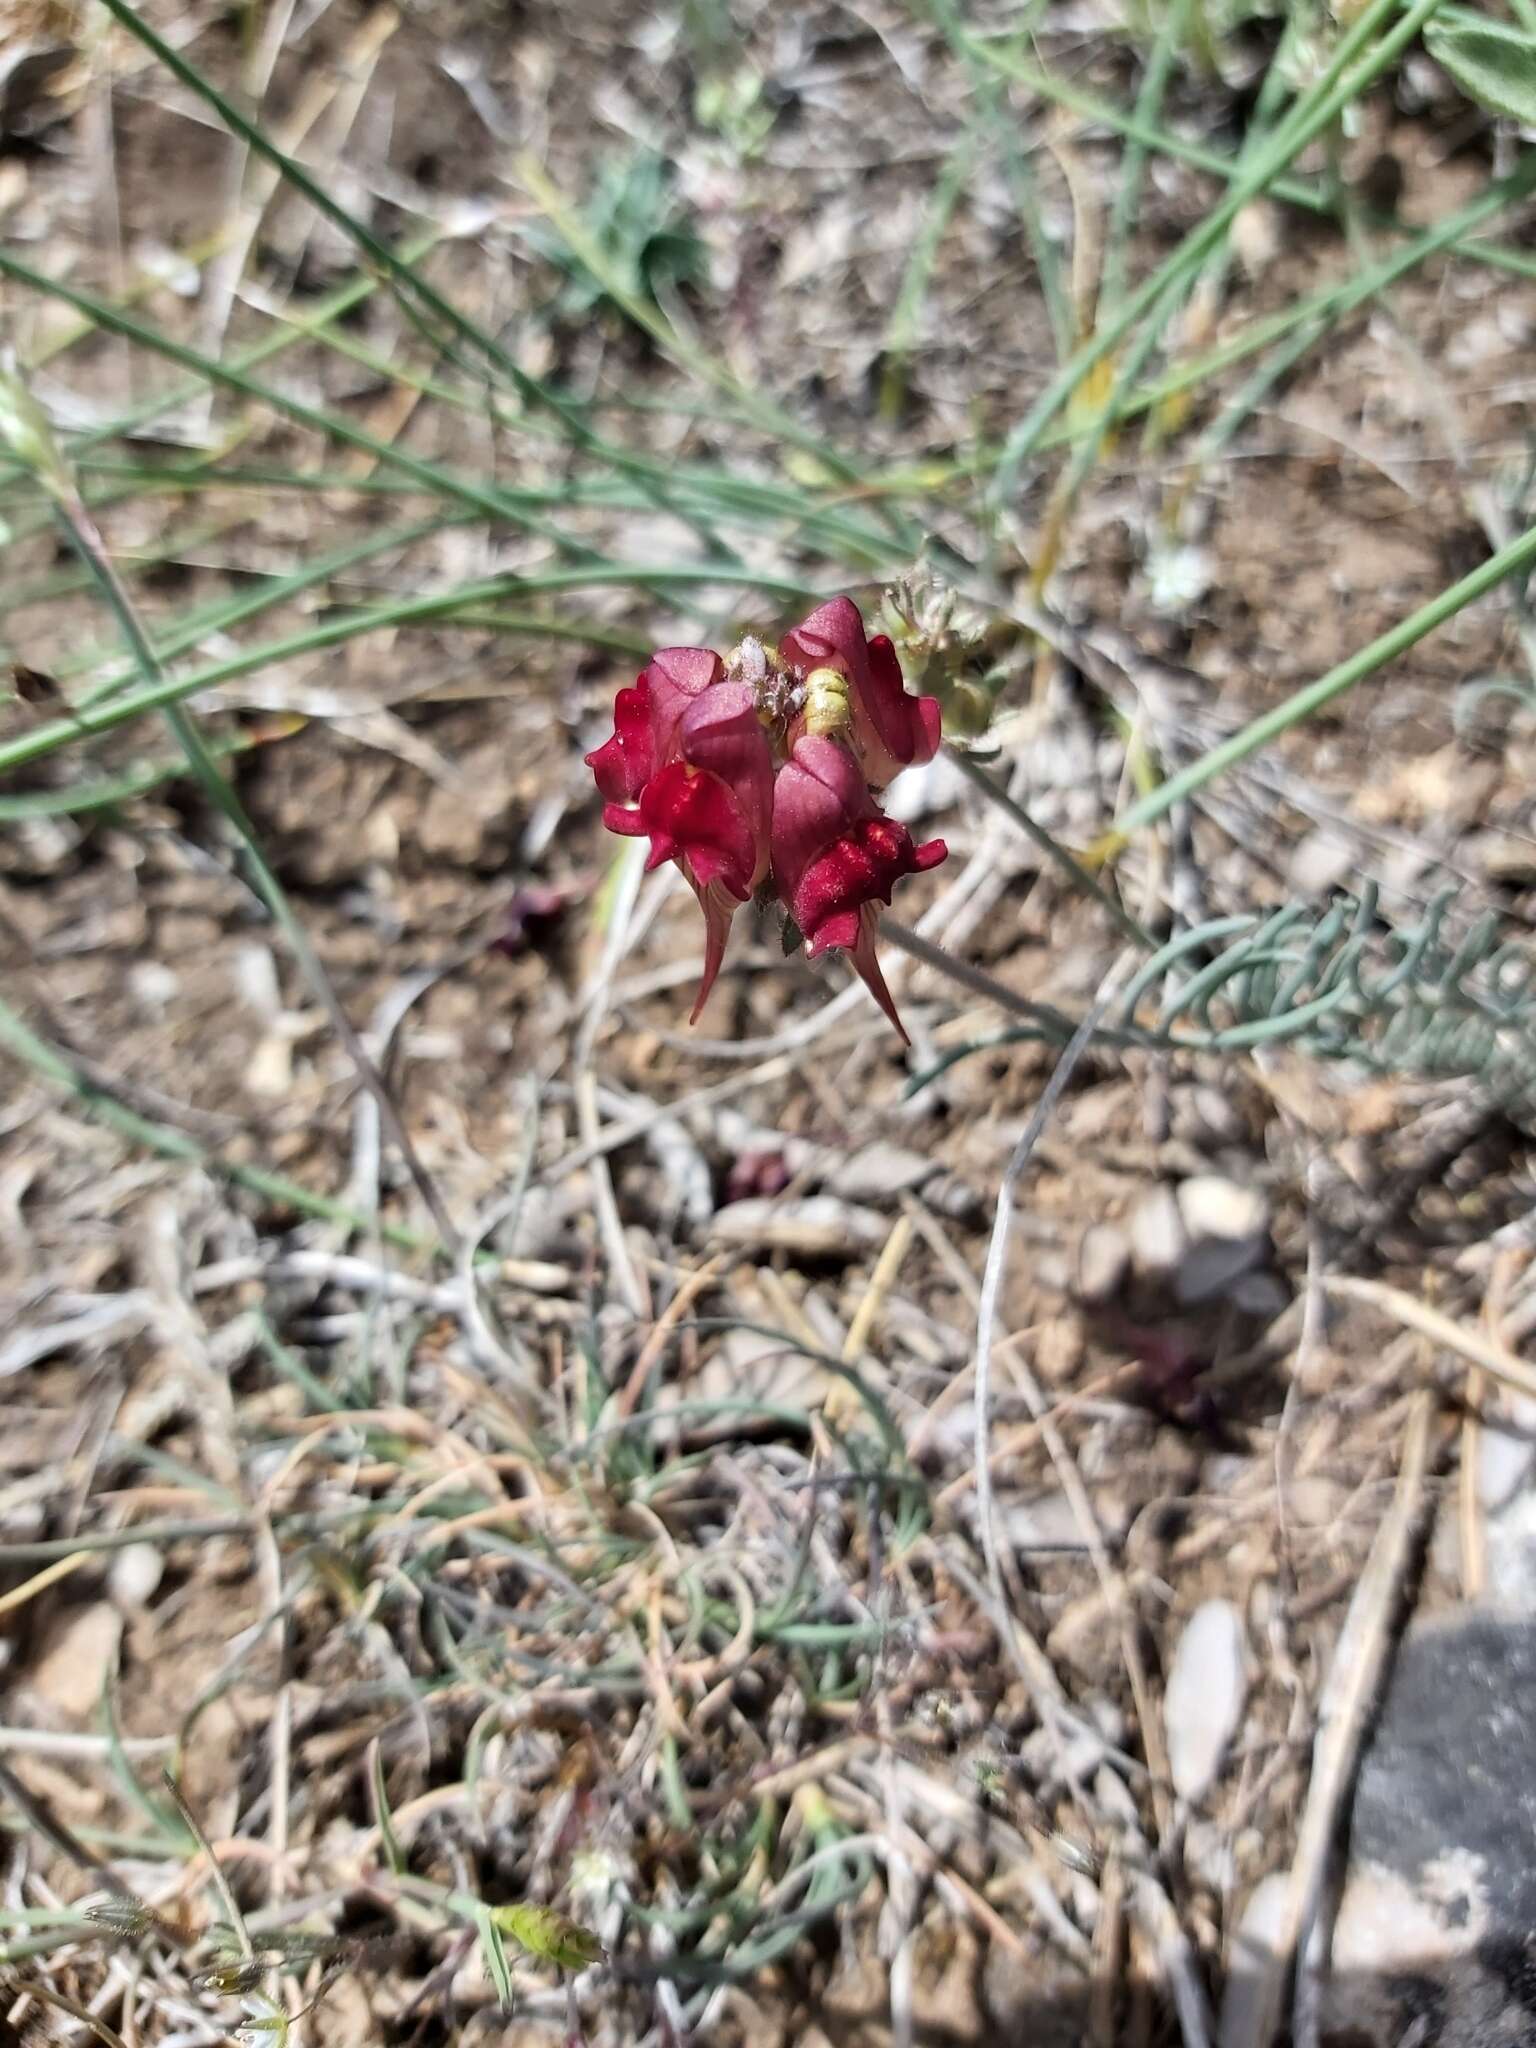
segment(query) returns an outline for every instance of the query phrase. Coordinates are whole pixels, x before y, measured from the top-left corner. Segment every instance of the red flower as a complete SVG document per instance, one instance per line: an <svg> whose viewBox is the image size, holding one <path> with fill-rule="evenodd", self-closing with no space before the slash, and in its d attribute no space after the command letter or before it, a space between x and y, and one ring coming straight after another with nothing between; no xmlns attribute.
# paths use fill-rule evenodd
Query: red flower
<svg viewBox="0 0 1536 2048"><path fill-rule="evenodd" d="M780 653L787 662L808 673L820 668L833 668L849 680L853 746L870 787L881 790L905 766L932 759L941 739L941 710L936 698L909 696L892 642L882 634L866 640L861 614L852 600L842 595L818 607L780 642Z"/></svg>
<svg viewBox="0 0 1536 2048"><path fill-rule="evenodd" d="M709 650L675 649L658 653L633 690L621 690L615 703L615 736L586 758L605 797L604 824L616 834L650 837L649 870L674 859L696 894L705 917L706 949L704 972L692 1015L696 1019L718 974L733 915L767 874L774 765L751 690L744 684L716 681L724 666ZM639 798L634 809L619 798Z"/></svg>
<svg viewBox="0 0 1536 2048"><path fill-rule="evenodd" d="M771 652L748 637L726 663L708 648L658 650L632 686L617 692L613 737L586 757L604 800L604 824L618 834L650 838L649 868L675 860L699 900L705 919L706 965L692 1016L696 1019L717 976L734 911L769 879L805 935L810 956L842 948L905 1039L875 955L876 903L888 903L898 878L933 867L947 855L940 839L915 847L906 828L882 814L872 798L904 765L932 758L941 737L938 702L907 695L892 643L881 636L867 641L857 606L843 596L817 608Z"/></svg>
<svg viewBox="0 0 1536 2048"><path fill-rule="evenodd" d="M947 847L938 838L915 847L906 826L878 811L859 764L845 748L828 737L810 736L800 738L775 783L772 826L772 855L776 886L805 937L808 958L835 948L848 950L853 965L902 1037L906 1036L873 950L878 903L889 904L894 884L905 875L930 869L946 859Z"/></svg>

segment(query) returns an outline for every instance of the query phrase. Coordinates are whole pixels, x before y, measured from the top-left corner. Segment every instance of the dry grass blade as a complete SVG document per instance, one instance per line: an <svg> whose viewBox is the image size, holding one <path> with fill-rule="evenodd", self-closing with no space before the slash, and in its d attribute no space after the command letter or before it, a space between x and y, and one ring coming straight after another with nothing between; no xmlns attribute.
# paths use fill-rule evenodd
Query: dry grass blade
<svg viewBox="0 0 1536 2048"><path fill-rule="evenodd" d="M1402 1325L1463 1358L1513 1390L1526 1395L1536 1395L1536 1367L1532 1367L1493 1338L1450 1317L1443 1312L1386 1283L1347 1276L1328 1276L1321 1282L1326 1292L1338 1299L1352 1299L1380 1309Z"/></svg>

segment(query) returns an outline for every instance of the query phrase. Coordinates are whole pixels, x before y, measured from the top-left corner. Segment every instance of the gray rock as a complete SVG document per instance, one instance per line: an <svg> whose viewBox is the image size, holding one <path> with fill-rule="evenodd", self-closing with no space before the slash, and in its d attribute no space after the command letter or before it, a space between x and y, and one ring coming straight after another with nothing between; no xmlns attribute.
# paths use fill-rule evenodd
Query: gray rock
<svg viewBox="0 0 1536 2048"><path fill-rule="evenodd" d="M752 1197L729 1204L716 1211L708 1229L709 1242L722 1246L784 1251L799 1257L852 1259L882 1246L890 1230L889 1221L874 1211L828 1195L792 1200Z"/></svg>
<svg viewBox="0 0 1536 2048"><path fill-rule="evenodd" d="M1205 1084L1179 1093L1175 1098L1173 1116L1174 1135L1205 1152L1239 1144L1245 1135L1244 1120L1236 1104L1218 1088Z"/></svg>
<svg viewBox="0 0 1536 2048"><path fill-rule="evenodd" d="M1200 1174L1180 1182L1177 1199L1180 1217L1189 1245L1178 1271L1176 1291L1182 1305L1195 1305L1227 1291L1235 1281L1252 1271L1265 1256L1269 1246L1269 1205L1262 1192L1217 1174Z"/></svg>
<svg viewBox="0 0 1536 2048"><path fill-rule="evenodd" d="M908 1149L883 1140L873 1140L837 1162L827 1174L825 1184L829 1192L852 1202L881 1204L892 1203L903 1193L913 1192L935 1177L938 1163Z"/></svg>
<svg viewBox="0 0 1536 2048"><path fill-rule="evenodd" d="M1282 1936L1289 1885L1288 1873L1278 1871L1262 1879L1249 1896L1231 1945L1218 2029L1219 2048L1254 2048L1268 2001L1270 1982L1276 1968L1276 1955Z"/></svg>
<svg viewBox="0 0 1536 2048"><path fill-rule="evenodd" d="M1235 1309L1259 1322L1271 1323L1291 1304L1292 1296L1284 1281L1270 1270L1245 1273L1231 1287L1228 1298Z"/></svg>
<svg viewBox="0 0 1536 2048"><path fill-rule="evenodd" d="M1364 1758L1354 1800L1348 1875L1334 1930L1331 1972L1324 1999L1325 2026L1365 2045L1396 2048L1407 2036L1443 2048L1529 2048L1536 2035L1536 1621L1474 1613L1414 1630L1402 1647L1374 1737Z"/></svg>
<svg viewBox="0 0 1536 2048"><path fill-rule="evenodd" d="M1359 865L1358 849L1347 839L1326 827L1319 827L1298 843L1292 854L1288 877L1291 889L1297 896L1309 899L1326 897L1330 891L1347 881Z"/></svg>
<svg viewBox="0 0 1536 2048"><path fill-rule="evenodd" d="M1490 1421L1481 1435L1476 1475L1478 1500L1482 1515L1487 1603L1510 1613L1536 1615L1536 1488L1531 1485L1536 1456L1531 1433L1536 1426L1536 1402L1506 1390L1490 1412ZM1508 1427L1498 1427L1494 1417L1508 1418Z"/></svg>

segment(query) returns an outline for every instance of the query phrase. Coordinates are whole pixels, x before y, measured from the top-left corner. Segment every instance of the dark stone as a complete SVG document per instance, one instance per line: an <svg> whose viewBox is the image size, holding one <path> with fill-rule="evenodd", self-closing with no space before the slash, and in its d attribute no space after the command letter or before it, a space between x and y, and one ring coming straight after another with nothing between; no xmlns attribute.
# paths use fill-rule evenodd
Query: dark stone
<svg viewBox="0 0 1536 2048"><path fill-rule="evenodd" d="M1536 1621L1476 1612L1412 1631L1400 1651L1354 1793L1347 1881L1336 1922L1327 2018L1332 2031L1354 2031L1392 2048L1412 2029L1437 2048L1532 2048L1536 2041Z"/></svg>
<svg viewBox="0 0 1536 2048"><path fill-rule="evenodd" d="M1453 1847L1481 1858L1497 1897L1500 1931L1523 1935L1536 1921L1536 1624L1480 1613L1410 1633L1398 1657L1381 1715L1362 1767L1353 1806L1351 1853L1380 1863L1412 1880Z"/></svg>

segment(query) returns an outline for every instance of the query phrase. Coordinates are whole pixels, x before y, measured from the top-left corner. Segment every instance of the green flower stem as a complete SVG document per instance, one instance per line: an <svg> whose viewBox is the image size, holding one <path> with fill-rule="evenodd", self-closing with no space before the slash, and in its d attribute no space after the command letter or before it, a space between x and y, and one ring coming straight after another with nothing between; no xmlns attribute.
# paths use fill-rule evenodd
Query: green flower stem
<svg viewBox="0 0 1536 2048"><path fill-rule="evenodd" d="M1000 808L1065 875L1074 887L1100 905L1124 936L1140 948L1155 949L1157 942L1076 858L972 758L953 745L946 750L951 760L989 802Z"/></svg>

